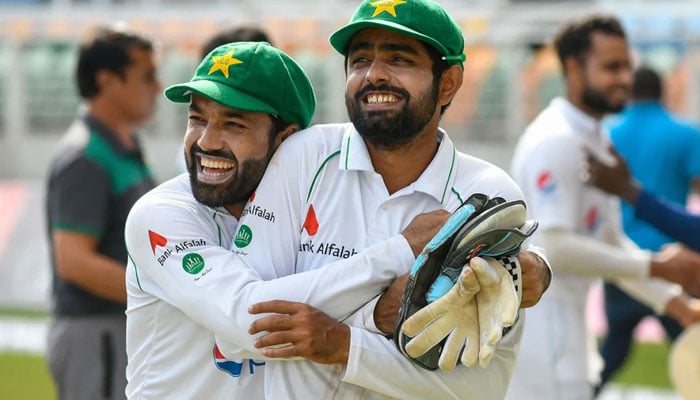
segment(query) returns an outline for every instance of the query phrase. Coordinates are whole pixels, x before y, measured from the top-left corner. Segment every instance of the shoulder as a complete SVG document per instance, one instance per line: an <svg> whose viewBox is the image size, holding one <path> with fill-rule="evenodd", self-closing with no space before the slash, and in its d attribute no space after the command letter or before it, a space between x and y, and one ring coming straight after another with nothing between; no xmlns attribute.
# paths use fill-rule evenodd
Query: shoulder
<svg viewBox="0 0 700 400"><path fill-rule="evenodd" d="M146 226L150 224L165 224L170 223L175 225L179 222L194 218L199 219L206 219L207 215L213 214L214 210L198 202L192 195L188 174L184 173L159 185L141 197L134 205L129 214L128 223Z"/></svg>
<svg viewBox="0 0 700 400"><path fill-rule="evenodd" d="M501 168L483 159L460 152L457 152L457 170L454 188L461 193L474 193L478 192L486 194L490 196L499 196L509 200L522 199L523 195L518 186L508 173Z"/></svg>
<svg viewBox="0 0 700 400"><path fill-rule="evenodd" d="M345 133L353 129L351 123L341 123L337 124L323 124L315 125L300 131L293 134L280 145L279 151L289 152L304 149L305 151L322 152L339 148Z"/></svg>
<svg viewBox="0 0 700 400"><path fill-rule="evenodd" d="M293 134L281 144L279 148L270 162L270 166L282 165L283 166L291 164L296 167L303 168L313 168L340 151L344 137L354 129L350 123L344 123L340 124L322 124L313 126Z"/></svg>

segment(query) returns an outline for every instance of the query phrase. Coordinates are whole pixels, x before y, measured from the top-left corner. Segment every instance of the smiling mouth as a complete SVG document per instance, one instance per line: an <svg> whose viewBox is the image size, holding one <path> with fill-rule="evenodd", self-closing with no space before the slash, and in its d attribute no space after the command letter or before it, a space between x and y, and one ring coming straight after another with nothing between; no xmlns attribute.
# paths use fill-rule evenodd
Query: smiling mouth
<svg viewBox="0 0 700 400"><path fill-rule="evenodd" d="M197 177L199 181L209 184L220 184L229 180L235 173L237 165L234 161L227 159L215 158L199 155L197 156L198 162Z"/></svg>
<svg viewBox="0 0 700 400"><path fill-rule="evenodd" d="M373 108L378 108L391 107L399 103L403 98L392 93L369 93L363 97L363 101L365 104Z"/></svg>

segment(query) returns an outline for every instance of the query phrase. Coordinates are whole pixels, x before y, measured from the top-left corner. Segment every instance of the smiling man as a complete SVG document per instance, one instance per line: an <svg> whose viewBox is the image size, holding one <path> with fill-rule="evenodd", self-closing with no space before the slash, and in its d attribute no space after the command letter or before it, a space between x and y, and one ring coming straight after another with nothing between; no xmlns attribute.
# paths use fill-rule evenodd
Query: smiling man
<svg viewBox="0 0 700 400"><path fill-rule="evenodd" d="M245 207L248 199L254 199L254 191L272 154L285 137L309 124L315 108L315 96L306 74L288 55L264 43L240 42L218 47L204 58L191 81L168 88L165 93L170 100L189 104L187 130L184 141L189 172L162 184L141 198L130 212L126 223L125 236L129 257L126 282L128 299L127 318L127 396L140 399L200 398L213 399L232 398L263 399L264 363L247 329L255 318L247 312L247 304L274 299L303 302L319 308L334 318L344 318L383 291L413 260L415 255L437 231L449 214L443 210L418 217L405 229L352 257L343 258L327 267L277 280L262 282L278 275L260 274L242 262L228 248L232 242L243 243L253 238L244 229L234 238L238 218L246 214L271 223L289 211L257 212L254 206ZM215 344L215 335L224 343L233 343L246 349L235 358L226 358ZM330 317L311 309L305 320L323 328ZM316 340L301 356L325 354L324 341ZM275 239L286 232L280 231L267 237L269 249L274 249ZM316 331L304 329L303 337L315 337ZM333 287L342 282L345 297ZM402 249L404 257L396 257Z"/></svg>
<svg viewBox="0 0 700 400"><path fill-rule="evenodd" d="M289 137L274 155L249 207L259 207L275 215L274 223L249 213L241 218L238 232L246 240L234 241L234 251L263 276L279 276L311 271L345 256L327 249L348 249L350 254L363 251L401 232L419 213L440 210L454 211L474 192L511 200L522 199L522 193L505 172L484 160L459 152L439 124L441 116L463 83L464 40L459 26L437 2L428 0L384 1L362 1L349 23L330 36L331 45L345 57L346 82L345 103L352 123L317 125ZM266 365L266 393L269 399L379 399L390 398L415 399L501 399L505 394L523 327L519 322L495 348L495 354L486 368L470 368L460 365L451 372L425 370L400 353L392 341L380 333L330 321L325 322L324 328L333 334L335 353L328 356L303 356L308 360L290 360ZM250 332L260 336L254 344L268 357L299 357L309 342L296 339L290 328L300 325L312 327L314 323L297 318L297 306L282 302L268 302L252 307L254 313L277 313L257 320ZM546 272L545 262L530 251L520 253L521 264ZM410 257L409 248L399 246L390 250L399 264ZM359 312L360 318L369 319L383 308L380 299L375 310L372 304ZM224 355L237 356L235 344L218 341ZM338 296L348 296L342 282L335 283ZM543 292L545 273L533 280ZM276 238L272 250L269 237ZM410 272L410 262L403 271Z"/></svg>

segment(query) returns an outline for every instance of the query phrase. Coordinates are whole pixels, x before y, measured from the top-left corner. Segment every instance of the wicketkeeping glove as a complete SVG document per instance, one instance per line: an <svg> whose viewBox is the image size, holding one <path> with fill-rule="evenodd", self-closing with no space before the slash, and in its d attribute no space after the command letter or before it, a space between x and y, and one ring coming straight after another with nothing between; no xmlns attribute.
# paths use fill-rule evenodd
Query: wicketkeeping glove
<svg viewBox="0 0 700 400"><path fill-rule="evenodd" d="M508 271L500 266L497 270L487 262L480 262L474 269L475 274L462 269L475 256L498 257L517 254L522 242L533 233L537 226L535 221L525 221L525 207L522 201L506 202L499 198L485 200L485 195L476 195L467 200L466 205L471 205L472 212L461 211L466 207L459 208L418 257L413 267L395 329L394 338L400 350L422 367L433 370L439 367L446 370L453 369L462 347L467 344L461 358L464 365L473 366L478 360L483 366L487 363L500 336L503 327L513 323L517 315L518 299L513 310L513 282L502 278L508 276ZM434 303L411 322L405 321L429 303ZM482 284L487 290L482 297L480 309L478 299ZM480 356L481 340L485 346ZM510 287L510 292L502 293L506 287ZM519 271L514 270L514 275L519 275ZM514 298L519 299L517 291Z"/></svg>

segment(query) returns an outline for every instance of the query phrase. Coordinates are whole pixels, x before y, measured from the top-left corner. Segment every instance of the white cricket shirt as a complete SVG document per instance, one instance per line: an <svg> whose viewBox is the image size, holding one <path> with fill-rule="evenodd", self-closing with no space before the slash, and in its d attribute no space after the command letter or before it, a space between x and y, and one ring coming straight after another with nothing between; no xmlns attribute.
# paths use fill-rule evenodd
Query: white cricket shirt
<svg viewBox="0 0 700 400"><path fill-rule="evenodd" d="M263 363L260 354L252 345L254 338L246 332L254 317L247 312L248 305L262 301L277 299L306 302L337 318L344 318L375 297L415 260L404 236L396 235L363 251L360 256L342 260L329 267L264 283L259 273L249 267L229 250L238 221L224 209L213 209L197 202L192 195L188 176L183 174L159 186L141 198L132 209L127 220L125 236L129 257L126 275L128 300L127 309L127 396L131 399L222 399L226 398L263 399ZM215 334L222 343L234 343L240 350L237 356L226 358L215 346ZM342 281L351 295L351 300L338 298L336 291L331 291L336 281ZM269 241L274 248L275 239Z"/></svg>
<svg viewBox="0 0 700 400"><path fill-rule="evenodd" d="M399 233L420 213L442 208L453 211L474 192L511 199L523 199L522 193L506 173L492 164L457 151L446 133L440 132L440 146L432 162L416 182L390 195L380 175L374 171L366 146L351 124L317 125L293 135L283 143L273 158L259 187L241 219L233 249L265 277L283 276L313 270L331 262L344 259ZM488 369L459 367L450 373L424 370L400 354L391 340L363 329L351 328L351 348L347 367L322 365L306 361L268 361L266 368L266 396L271 399L376 399L393 398L416 399L440 398L471 399L498 399L504 396L522 329L520 324L500 343ZM351 301L353 296L344 281L336 281L330 289L339 297ZM389 253L399 262L405 249L388 249ZM220 343L224 354L235 354L235 349ZM409 272L411 265L407 263L403 272Z"/></svg>

